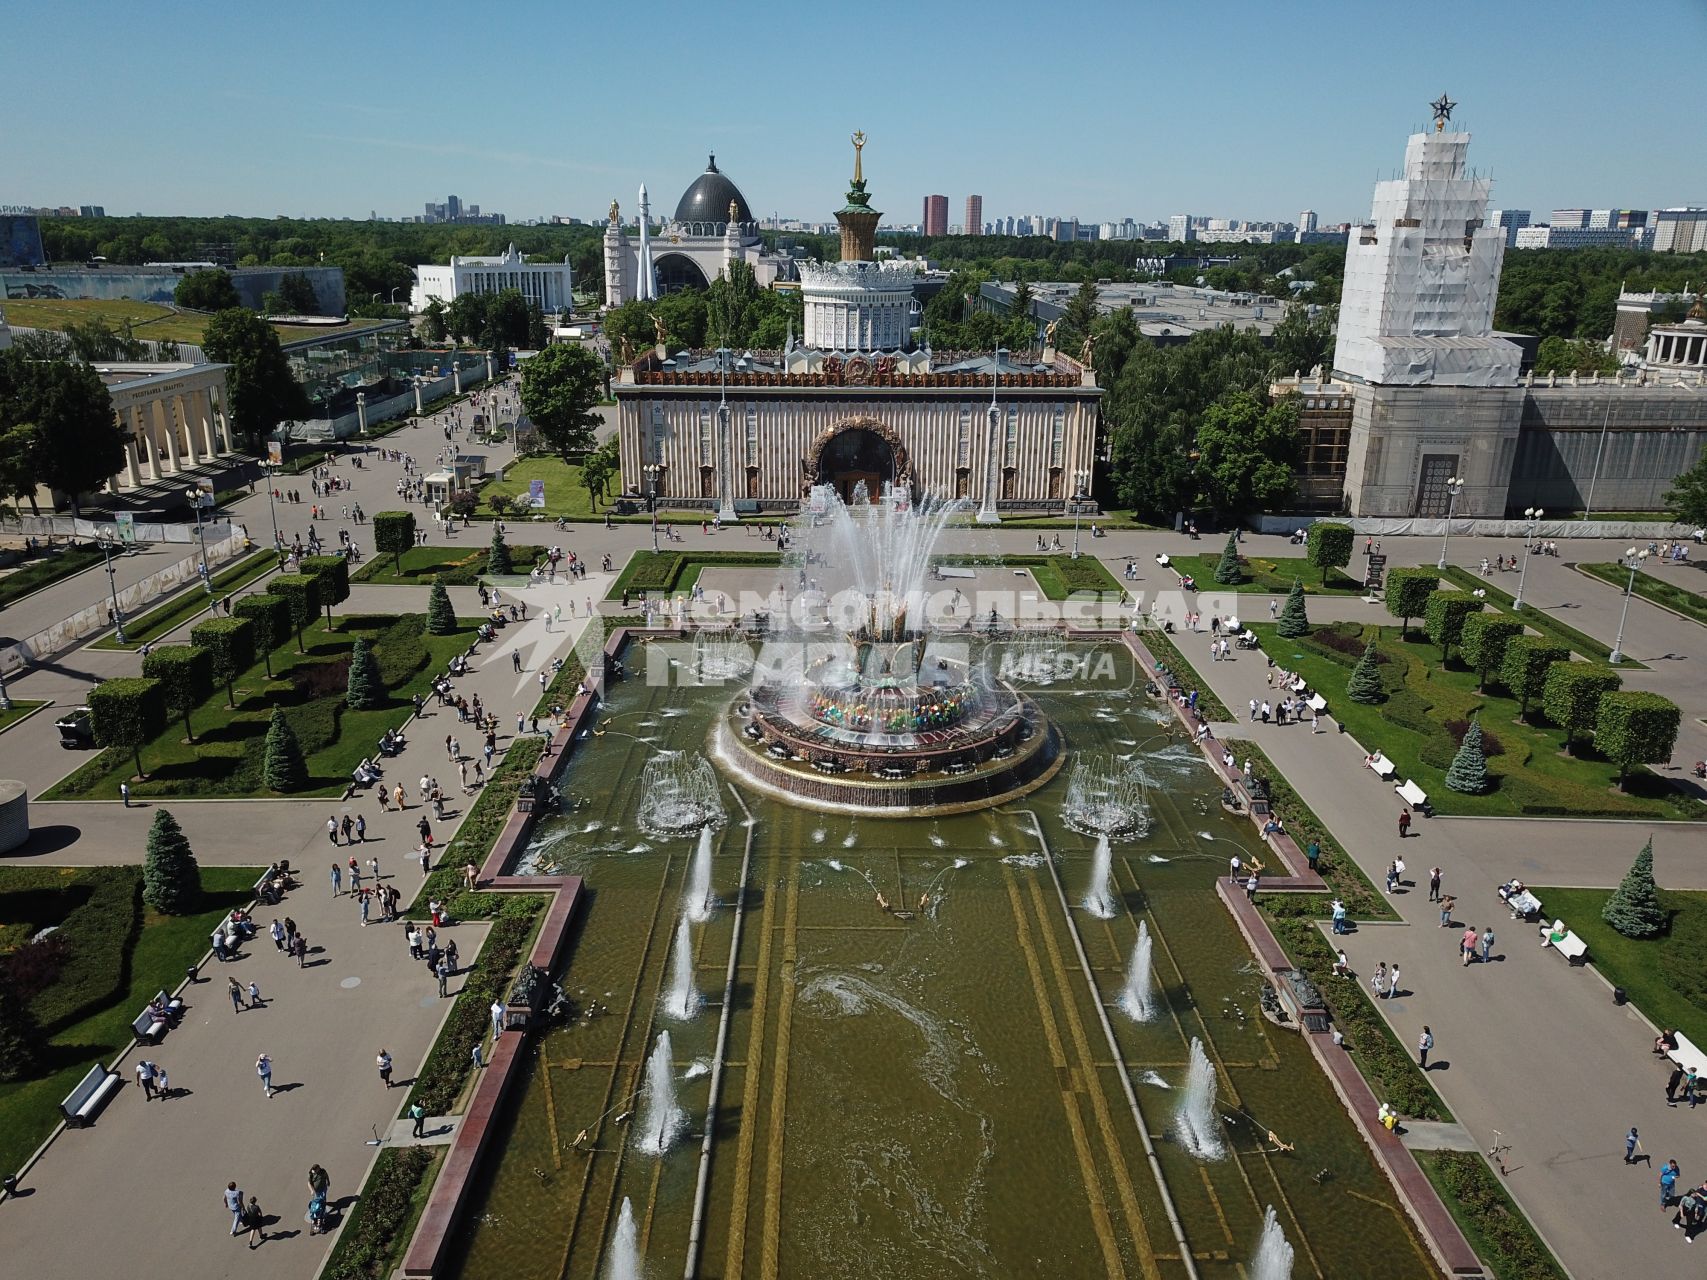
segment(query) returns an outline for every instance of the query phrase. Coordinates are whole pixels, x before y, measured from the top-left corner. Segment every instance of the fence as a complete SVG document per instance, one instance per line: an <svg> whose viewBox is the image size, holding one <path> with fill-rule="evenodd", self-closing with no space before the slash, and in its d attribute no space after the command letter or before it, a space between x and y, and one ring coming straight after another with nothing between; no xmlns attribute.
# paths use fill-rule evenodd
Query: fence
<svg viewBox="0 0 1707 1280"><path fill-rule="evenodd" d="M105 536L117 536L117 527L111 519L102 521L55 515L0 519L0 536L51 538L79 538L93 541ZM134 527L135 542L197 544L204 535L211 548L216 539L225 540L242 532L241 528L223 520L216 522L203 520L200 537L195 523L135 522Z"/></svg>
<svg viewBox="0 0 1707 1280"><path fill-rule="evenodd" d="M1582 520L1542 520L1533 526L1535 537L1554 540L1596 538L1620 541L1674 539L1690 536L1694 529L1686 524L1658 521ZM1446 531L1447 520L1441 517L1370 517L1345 519L1333 516L1260 515L1254 520L1259 533L1290 533L1320 520L1348 523L1359 536L1414 536L1441 537ZM1523 538L1532 526L1524 519L1454 518L1450 521L1452 536Z"/></svg>
<svg viewBox="0 0 1707 1280"><path fill-rule="evenodd" d="M50 657L82 639L112 625L110 615L112 600L110 591L104 598L55 624L0 650L0 669L10 674ZM155 602L157 598L200 577L200 555L191 555L117 592L118 608L128 618ZM240 526L220 525L223 535L217 540L210 534L208 541L208 570L210 575L218 566L243 554L250 547L246 533Z"/></svg>

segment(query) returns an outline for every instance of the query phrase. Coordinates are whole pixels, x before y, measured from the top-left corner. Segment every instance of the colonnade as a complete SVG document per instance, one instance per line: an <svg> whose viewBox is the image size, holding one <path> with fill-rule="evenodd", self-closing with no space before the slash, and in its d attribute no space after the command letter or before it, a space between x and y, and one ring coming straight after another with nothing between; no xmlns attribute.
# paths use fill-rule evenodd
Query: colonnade
<svg viewBox="0 0 1707 1280"><path fill-rule="evenodd" d="M209 386L145 398L116 408L118 419L127 434L125 470L113 477L111 488L137 487L210 462L235 449L224 388Z"/></svg>

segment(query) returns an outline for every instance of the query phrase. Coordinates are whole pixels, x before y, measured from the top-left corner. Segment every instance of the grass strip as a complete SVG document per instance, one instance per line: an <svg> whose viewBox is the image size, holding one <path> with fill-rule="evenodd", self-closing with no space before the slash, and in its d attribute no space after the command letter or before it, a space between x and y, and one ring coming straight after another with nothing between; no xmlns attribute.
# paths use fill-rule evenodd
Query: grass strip
<svg viewBox="0 0 1707 1280"><path fill-rule="evenodd" d="M1664 581L1645 571L1639 570L1635 576L1633 590L1637 596L1673 611L1697 623L1707 625L1707 597L1676 584ZM1612 585L1622 591L1630 581L1628 569L1620 565L1611 563L1579 564L1572 566L1582 573Z"/></svg>
<svg viewBox="0 0 1707 1280"><path fill-rule="evenodd" d="M446 586L474 585L488 574L489 543L475 546L427 546L413 548L403 553L401 574L397 570L395 557L388 554L375 555L352 576L352 583L379 585L430 586L435 578ZM525 574L544 558L545 548L536 545L509 544L514 573Z"/></svg>
<svg viewBox="0 0 1707 1280"><path fill-rule="evenodd" d="M39 700L24 700L14 699L8 709L0 712L0 733L5 731L40 708L47 705L47 701Z"/></svg>
<svg viewBox="0 0 1707 1280"><path fill-rule="evenodd" d="M1440 575L1463 590L1483 592L1488 603L1521 619L1531 630L1567 646L1584 658L1604 663L1609 661L1611 650L1609 646L1542 610L1530 607L1519 610L1513 609L1514 597L1479 574L1460 566L1449 565ZM1626 656L1620 664L1620 668L1647 669L1645 665Z"/></svg>
<svg viewBox="0 0 1707 1280"><path fill-rule="evenodd" d="M279 557L269 549L247 557L213 576L213 594L209 595L198 581L182 590L170 600L138 618L126 622L126 642L121 644L114 634L104 636L90 647L109 650L133 651L144 643L152 643L199 615L227 595L232 595L277 567Z"/></svg>
<svg viewBox="0 0 1707 1280"><path fill-rule="evenodd" d="M91 545L73 545L46 556L0 577L0 609L38 590L69 577L103 561L103 552Z"/></svg>
<svg viewBox="0 0 1707 1280"><path fill-rule="evenodd" d="M448 1147L411 1146L387 1148L379 1153L321 1274L327 1280L371 1280L391 1273L426 1204L435 1171Z"/></svg>
<svg viewBox="0 0 1707 1280"><path fill-rule="evenodd" d="M1413 1154L1478 1256L1491 1267L1498 1280L1566 1280L1566 1274L1479 1152L1416 1149Z"/></svg>
<svg viewBox="0 0 1707 1280"><path fill-rule="evenodd" d="M1157 629L1142 632L1139 638L1155 658L1178 678L1188 689L1195 687L1198 693L1197 707L1210 721L1225 722L1233 718L1230 711L1208 686L1183 653L1163 631Z"/></svg>
<svg viewBox="0 0 1707 1280"><path fill-rule="evenodd" d="M1173 556L1170 567L1181 573L1193 576L1200 592L1265 593L1280 596L1287 594L1296 580L1307 595L1363 595L1363 583L1338 568L1330 568L1324 585L1322 569L1302 557L1277 558L1240 555L1240 566L1246 577L1239 583L1230 585L1217 582L1213 576L1220 563L1220 552Z"/></svg>

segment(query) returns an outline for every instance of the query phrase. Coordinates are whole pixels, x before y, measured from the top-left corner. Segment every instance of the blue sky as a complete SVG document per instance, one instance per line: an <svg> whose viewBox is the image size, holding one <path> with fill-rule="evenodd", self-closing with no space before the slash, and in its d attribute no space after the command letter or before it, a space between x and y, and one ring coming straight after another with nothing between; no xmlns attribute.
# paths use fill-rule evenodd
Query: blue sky
<svg viewBox="0 0 1707 1280"><path fill-rule="evenodd" d="M1494 204L1515 207L1707 204L1707 131L1700 104L1707 47L1707 0L1650 0L1632 9L1597 0L1554 0L1546 5L1466 0L1225 0L1213 6L1143 0L815 3L459 3L139 4L67 0L16 5L9 19L0 161L0 204L103 204L110 213L408 215L449 192L515 219L551 214L599 217L614 195L628 211L643 180L665 214L714 150L757 214L825 218L838 204L852 165L848 134L861 127L873 203L895 221L918 221L923 194L946 193L955 222L969 190L983 194L985 216L1034 213L1155 220L1176 212L1289 220L1308 206L1327 223L1367 214L1372 181L1401 163L1404 141L1442 89L1462 104L1453 121L1475 133L1471 162L1496 177Z"/></svg>

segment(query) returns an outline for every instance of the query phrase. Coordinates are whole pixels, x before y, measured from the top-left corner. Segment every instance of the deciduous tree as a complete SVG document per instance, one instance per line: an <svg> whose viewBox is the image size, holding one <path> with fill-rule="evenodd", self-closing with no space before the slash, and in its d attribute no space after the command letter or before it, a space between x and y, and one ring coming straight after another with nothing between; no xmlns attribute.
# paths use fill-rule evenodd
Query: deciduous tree
<svg viewBox="0 0 1707 1280"><path fill-rule="evenodd" d="M1464 619L1459 638L1460 658L1478 672L1479 688L1485 688L1489 673L1497 675L1500 670L1506 648L1510 640L1524 632L1524 623L1510 615L1482 611L1469 614Z"/></svg>
<svg viewBox="0 0 1707 1280"><path fill-rule="evenodd" d="M159 735L165 726L166 706L160 682L150 678L120 677L105 681L91 689L87 695L93 735L97 744L105 748L128 749L132 751L137 775L144 776L139 748Z"/></svg>
<svg viewBox="0 0 1707 1280"><path fill-rule="evenodd" d="M292 630L289 603L279 596L263 592L257 592L242 596L233 602L232 611L234 615L248 621L253 629L253 645L263 658L267 675L271 679L270 653L288 638Z"/></svg>
<svg viewBox="0 0 1707 1280"><path fill-rule="evenodd" d="M204 328L201 346L211 361L232 365L228 378L232 419L251 450L260 453L263 441L284 422L305 418L310 410L305 392L293 376L274 329L255 313L235 307L215 314Z"/></svg>
<svg viewBox="0 0 1707 1280"><path fill-rule="evenodd" d="M193 742L195 737L189 714L208 697L212 689L212 660L207 651L190 644L158 645L142 660L143 677L158 681L166 708L182 715L187 738Z"/></svg>
<svg viewBox="0 0 1707 1280"><path fill-rule="evenodd" d="M208 653L212 681L226 686L228 693L228 706L235 706L234 680L236 676L249 668L255 660L255 629L251 620L243 616L210 618L196 625L190 633L190 644Z"/></svg>
<svg viewBox="0 0 1707 1280"><path fill-rule="evenodd" d="M221 268L191 272L179 281L174 292L174 300L179 307L212 313L241 307L242 303L228 273Z"/></svg>
<svg viewBox="0 0 1707 1280"><path fill-rule="evenodd" d="M306 653L303 630L317 619L319 606L318 579L309 573L275 574L269 585L269 592L285 600L290 610L290 620L296 634L299 653Z"/></svg>
<svg viewBox="0 0 1707 1280"><path fill-rule="evenodd" d="M1574 754L1575 742L1593 731L1599 712L1602 695L1618 690L1622 684L1622 678L1609 667L1589 663L1565 661L1552 664L1546 676L1542 693L1542 705L1545 716L1565 730L1564 748Z"/></svg>
<svg viewBox="0 0 1707 1280"><path fill-rule="evenodd" d="M371 520L376 550L393 554L396 572L401 575L401 555L414 546L416 538L416 521L413 513L401 511L386 511L376 513Z"/></svg>
<svg viewBox="0 0 1707 1280"><path fill-rule="evenodd" d="M594 353L578 345L554 345L528 361L522 375L520 401L551 450L567 461L593 448L596 430L602 421L595 409L602 397L603 383L602 367Z"/></svg>
<svg viewBox="0 0 1707 1280"><path fill-rule="evenodd" d="M1408 632L1410 618L1424 616L1429 596L1439 587L1439 576L1435 570L1420 568L1399 568L1387 574L1385 589L1385 604L1389 615L1401 618L1401 634Z"/></svg>
<svg viewBox="0 0 1707 1280"><path fill-rule="evenodd" d="M1596 719L1595 748L1619 766L1619 788L1625 789L1630 771L1639 764L1663 763L1671 758L1681 720L1680 708L1668 699L1650 692L1619 690L1602 695Z"/></svg>
<svg viewBox="0 0 1707 1280"><path fill-rule="evenodd" d="M1354 548L1354 531L1350 525L1333 522L1316 522L1310 526L1307 535L1306 552L1309 562L1321 570L1323 584L1327 584L1329 569L1344 568L1349 564Z"/></svg>
<svg viewBox="0 0 1707 1280"><path fill-rule="evenodd" d="M1426 632L1431 640L1440 646L1443 664L1448 658L1451 646L1459 641L1465 617L1483 610L1483 600L1468 592L1453 590L1436 590L1431 592L1424 606Z"/></svg>
<svg viewBox="0 0 1707 1280"><path fill-rule="evenodd" d="M1569 648L1536 636L1520 635L1510 639L1502 659L1500 681L1512 695L1520 700L1520 715L1527 715L1530 703L1542 695L1549 669L1553 663L1568 661Z"/></svg>
<svg viewBox="0 0 1707 1280"><path fill-rule="evenodd" d="M302 572L316 578L316 596L325 613L328 629L332 629L332 607L348 599L350 592L348 560L341 556L316 556L303 558L300 562Z"/></svg>

